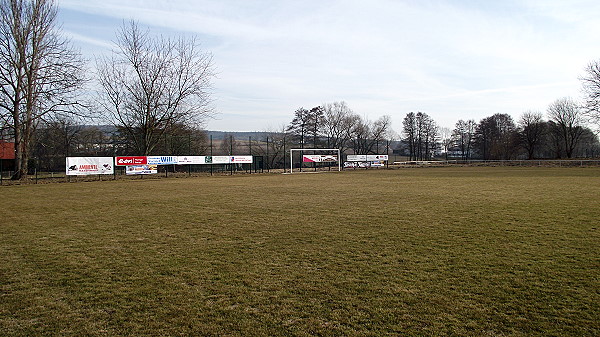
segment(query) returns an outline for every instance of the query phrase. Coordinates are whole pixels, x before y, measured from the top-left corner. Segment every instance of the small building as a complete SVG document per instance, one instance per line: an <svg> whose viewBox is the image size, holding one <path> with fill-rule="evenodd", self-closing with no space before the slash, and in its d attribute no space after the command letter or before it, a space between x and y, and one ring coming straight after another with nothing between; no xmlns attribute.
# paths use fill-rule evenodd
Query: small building
<svg viewBox="0 0 600 337"><path fill-rule="evenodd" d="M3 171L11 170L14 168L15 150L14 146L15 146L14 142L7 142L3 140L0 140L0 166Z"/></svg>
<svg viewBox="0 0 600 337"><path fill-rule="evenodd" d="M11 142L7 142L2 140L0 140L0 159L7 160L14 160L15 158L15 144Z"/></svg>

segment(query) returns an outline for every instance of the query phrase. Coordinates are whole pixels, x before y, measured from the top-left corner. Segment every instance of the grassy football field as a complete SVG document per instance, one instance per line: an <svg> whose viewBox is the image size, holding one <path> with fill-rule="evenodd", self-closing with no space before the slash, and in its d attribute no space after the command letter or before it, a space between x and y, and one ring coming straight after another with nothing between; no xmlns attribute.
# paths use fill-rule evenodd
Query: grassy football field
<svg viewBox="0 0 600 337"><path fill-rule="evenodd" d="M600 335L600 168L475 168L461 167L355 171L332 173L281 175L277 174L184 178L127 180L11 186L0 186L0 335L28 336L35 335L152 335L307 336L312 335L367 336L397 335L536 336L587 336Z"/></svg>

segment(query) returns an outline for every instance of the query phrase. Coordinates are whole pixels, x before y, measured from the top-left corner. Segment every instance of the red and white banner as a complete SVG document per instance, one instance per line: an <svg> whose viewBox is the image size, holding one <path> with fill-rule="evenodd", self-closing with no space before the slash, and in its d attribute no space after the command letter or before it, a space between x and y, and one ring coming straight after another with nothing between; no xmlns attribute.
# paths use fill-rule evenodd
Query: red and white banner
<svg viewBox="0 0 600 337"><path fill-rule="evenodd" d="M337 156L335 155L303 155L303 162L337 162Z"/></svg>
<svg viewBox="0 0 600 337"><path fill-rule="evenodd" d="M253 157L251 156L231 156L230 159L230 163L252 163L253 161Z"/></svg>
<svg viewBox="0 0 600 337"><path fill-rule="evenodd" d="M113 157L66 157L66 175L85 175L114 174Z"/></svg>
<svg viewBox="0 0 600 337"><path fill-rule="evenodd" d="M115 158L115 165L118 166L141 165L143 165L147 164L147 157L143 156L121 156Z"/></svg>

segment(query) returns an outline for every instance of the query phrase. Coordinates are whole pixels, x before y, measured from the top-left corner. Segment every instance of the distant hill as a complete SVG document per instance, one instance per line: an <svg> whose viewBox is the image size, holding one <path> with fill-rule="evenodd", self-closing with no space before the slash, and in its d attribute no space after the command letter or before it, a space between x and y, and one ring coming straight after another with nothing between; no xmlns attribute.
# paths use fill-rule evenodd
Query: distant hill
<svg viewBox="0 0 600 337"><path fill-rule="evenodd" d="M264 139L272 133L268 132L243 132L223 131L219 131L205 130L205 131L209 137L212 136L214 140L223 140L226 135L233 135L234 139L239 140L248 140L250 136L255 140L259 140ZM97 128L104 133L109 134L116 132L116 127L112 125L81 125L81 129L93 128L93 127Z"/></svg>
<svg viewBox="0 0 600 337"><path fill-rule="evenodd" d="M254 140L267 139L265 138L273 133L267 132L236 132L218 131L214 131L206 130L208 137L212 136L214 140L223 140L226 135L233 135L234 139L239 140L248 140L250 136Z"/></svg>

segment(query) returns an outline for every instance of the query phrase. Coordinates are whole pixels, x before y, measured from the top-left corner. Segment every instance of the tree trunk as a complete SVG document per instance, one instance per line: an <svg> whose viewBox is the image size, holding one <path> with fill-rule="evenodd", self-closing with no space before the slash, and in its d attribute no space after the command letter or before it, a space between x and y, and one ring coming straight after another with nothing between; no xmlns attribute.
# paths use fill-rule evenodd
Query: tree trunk
<svg viewBox="0 0 600 337"><path fill-rule="evenodd" d="M11 179L14 180L20 180L27 179L28 165L28 154L24 143L21 138L21 132L15 131L15 171Z"/></svg>

